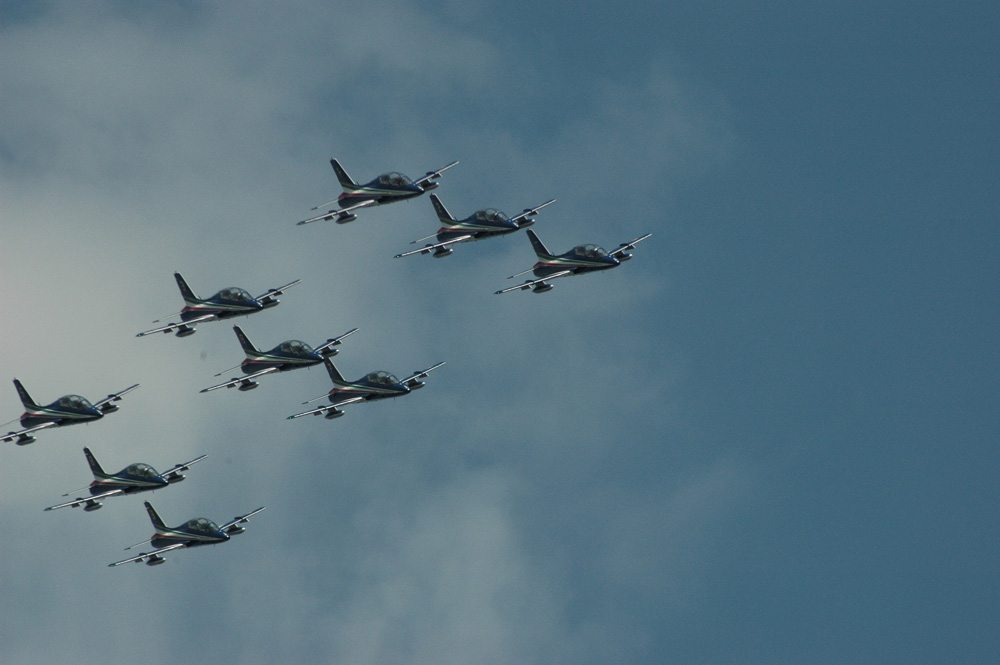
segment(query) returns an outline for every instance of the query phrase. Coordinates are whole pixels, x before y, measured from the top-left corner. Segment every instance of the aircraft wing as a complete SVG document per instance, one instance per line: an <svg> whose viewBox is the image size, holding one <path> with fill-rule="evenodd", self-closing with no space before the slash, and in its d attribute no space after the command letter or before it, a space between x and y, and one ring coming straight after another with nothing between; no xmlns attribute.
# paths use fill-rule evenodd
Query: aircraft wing
<svg viewBox="0 0 1000 665"><path fill-rule="evenodd" d="M318 221L328 221L340 216L348 214L359 209L376 205L376 200L369 199L347 207L338 209L331 210L326 213L304 220L297 222L297 225L302 225Z"/></svg>
<svg viewBox="0 0 1000 665"><path fill-rule="evenodd" d="M636 244L648 238L653 234L648 233L633 240L628 243L624 243L617 249L609 253L609 255L617 259L622 259L625 254L630 250L634 248Z"/></svg>
<svg viewBox="0 0 1000 665"><path fill-rule="evenodd" d="M357 396L335 403L327 405L314 409L287 417L287 419L295 419L310 415L320 415L345 405L356 403L363 401L363 397Z"/></svg>
<svg viewBox="0 0 1000 665"><path fill-rule="evenodd" d="M429 172L423 177L415 181L414 184L423 187L433 180L438 178L446 171L459 163L458 161L455 161L436 171Z"/></svg>
<svg viewBox="0 0 1000 665"><path fill-rule="evenodd" d="M79 497L72 501L48 507L43 510L49 511L65 507L75 507L89 502L98 500L117 495L124 494L124 490L120 489L115 489L87 497Z"/></svg>
<svg viewBox="0 0 1000 665"><path fill-rule="evenodd" d="M2 437L0 441L4 442L8 442L25 435L44 429L56 426L57 422L51 421L14 432L10 432Z"/></svg>
<svg viewBox="0 0 1000 665"><path fill-rule="evenodd" d="M113 405L112 402L120 401L123 396L128 393L139 387L139 384L135 384L117 393L110 395L94 404L93 406L105 413L117 410L118 407Z"/></svg>
<svg viewBox="0 0 1000 665"><path fill-rule="evenodd" d="M554 203L557 199L552 199L532 209L527 209L522 213L510 219L517 224L520 229L531 224L534 222L530 218L534 216L540 210L545 207Z"/></svg>
<svg viewBox="0 0 1000 665"><path fill-rule="evenodd" d="M416 371L410 376L403 380L401 383L411 388L424 385L418 379L426 378L428 373L446 364L445 362L440 362L432 366L423 370Z"/></svg>
<svg viewBox="0 0 1000 665"><path fill-rule="evenodd" d="M237 377L228 381L200 390L201 393L213 391L222 388L231 388L243 383L249 384L255 378L271 373L279 371L278 367L269 367L241 377Z"/></svg>
<svg viewBox="0 0 1000 665"><path fill-rule="evenodd" d="M179 475L180 472L187 471L190 466L206 458L208 455L202 455L192 460L178 465L160 474L170 482L173 482L184 477ZM177 476L173 478L170 478L171 475Z"/></svg>
<svg viewBox="0 0 1000 665"><path fill-rule="evenodd" d="M336 338L329 339L323 344L315 348L314 351L322 354L329 349L340 344L342 340L358 331L360 328L355 328Z"/></svg>
<svg viewBox="0 0 1000 665"><path fill-rule="evenodd" d="M217 314L205 314L190 320L174 323L139 333L135 336L140 337L162 332L166 334L178 329L188 326L192 326L198 323L213 320L217 318Z"/></svg>
<svg viewBox="0 0 1000 665"><path fill-rule="evenodd" d="M297 279L283 286L272 289L261 295L255 298L263 304L266 304L274 300L275 297L281 295L283 291L296 285L301 282L301 279Z"/></svg>
<svg viewBox="0 0 1000 665"><path fill-rule="evenodd" d="M440 248L468 240L473 238L473 234L467 234L442 242L431 245L427 245L423 248L412 250L395 255L395 258L399 258L419 253L424 254L434 251Z"/></svg>
<svg viewBox="0 0 1000 665"><path fill-rule="evenodd" d="M245 515L235 517L234 519L220 526L220 530L227 531L240 524L248 522L249 518L259 513L265 509L265 507L261 507ZM240 533L244 530L243 528L233 529L234 533Z"/></svg>
<svg viewBox="0 0 1000 665"><path fill-rule="evenodd" d="M151 564L155 561L159 562L162 561L161 554L187 546L183 543L176 543L171 545L134 556L127 559L109 564L109 567L114 567L132 562L139 563L144 559L147 559L147 563Z"/></svg>
<svg viewBox="0 0 1000 665"><path fill-rule="evenodd" d="M572 274L572 270L563 270L539 279L531 280L525 282L521 284L496 291L495 294L501 294L515 290L525 290L531 288L548 280Z"/></svg>

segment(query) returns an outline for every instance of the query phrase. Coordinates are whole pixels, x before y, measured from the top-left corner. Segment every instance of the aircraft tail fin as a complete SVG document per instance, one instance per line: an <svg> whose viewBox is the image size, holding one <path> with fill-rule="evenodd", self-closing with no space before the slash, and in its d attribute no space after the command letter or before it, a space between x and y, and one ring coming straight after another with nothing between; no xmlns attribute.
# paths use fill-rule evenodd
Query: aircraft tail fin
<svg viewBox="0 0 1000 665"><path fill-rule="evenodd" d="M200 301L199 300L179 272L175 272L174 276L180 291L185 302L189 304L194 304Z"/></svg>
<svg viewBox="0 0 1000 665"><path fill-rule="evenodd" d="M13 382L23 405L27 408L38 406L32 399L19 380L15 378Z"/></svg>
<svg viewBox="0 0 1000 665"><path fill-rule="evenodd" d="M239 341L245 353L249 357L251 357L259 354L259 352L238 325L234 325L234 330Z"/></svg>
<svg viewBox="0 0 1000 665"><path fill-rule="evenodd" d="M154 509L148 501L143 503L144 504L154 528L157 532L165 532L168 530L166 526Z"/></svg>
<svg viewBox="0 0 1000 665"><path fill-rule="evenodd" d="M534 232L533 230L529 229L526 233L537 256L544 259L553 257L553 256Z"/></svg>
<svg viewBox="0 0 1000 665"><path fill-rule="evenodd" d="M430 197L436 213L442 224L447 224L455 221L438 197L434 194L431 194Z"/></svg>
<svg viewBox="0 0 1000 665"><path fill-rule="evenodd" d="M102 468L88 447L84 447L83 450L88 463L95 478L101 478L106 477L106 475Z"/></svg>
<svg viewBox="0 0 1000 665"><path fill-rule="evenodd" d="M328 356L324 361L326 368L331 379L335 383L339 382L344 383L346 382L344 378L337 369Z"/></svg>
<svg viewBox="0 0 1000 665"><path fill-rule="evenodd" d="M358 184L350 177L346 171L336 159L331 159L330 162L333 169L342 187L347 191L357 188Z"/></svg>

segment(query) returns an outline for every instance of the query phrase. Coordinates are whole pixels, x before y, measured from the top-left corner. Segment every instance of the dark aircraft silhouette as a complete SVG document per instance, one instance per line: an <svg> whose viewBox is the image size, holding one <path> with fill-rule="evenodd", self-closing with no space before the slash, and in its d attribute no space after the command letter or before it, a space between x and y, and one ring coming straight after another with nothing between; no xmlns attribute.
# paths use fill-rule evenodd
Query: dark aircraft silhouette
<svg viewBox="0 0 1000 665"><path fill-rule="evenodd" d="M327 398L332 404L287 417L293 419L309 415L324 415L328 420L345 415L341 407L353 403L373 401L398 397L408 394L413 390L421 388L425 385L420 379L426 378L428 373L446 363L440 362L426 369L415 372L401 381L386 371L373 371L354 382L345 380L329 358L323 360L334 386L328 393L303 403L306 404Z"/></svg>
<svg viewBox="0 0 1000 665"><path fill-rule="evenodd" d="M18 445L26 445L36 440L32 433L44 429L94 421L102 418L107 414L117 411L120 407L112 402L120 401L123 396L139 386L136 384L122 391L110 395L94 404L79 395L65 395L47 406L36 405L19 380L15 379L13 382L26 411L19 419L24 429L10 433L0 438L2 442L14 441Z"/></svg>
<svg viewBox="0 0 1000 665"><path fill-rule="evenodd" d="M510 219L502 212L490 208L477 211L465 219L457 220L452 217L436 195L431 193L430 197L442 226L435 235L425 237L409 243L414 244L435 238L438 242L421 248L397 254L394 258L399 258L415 254L427 254L433 252L434 258L441 258L454 253L451 245L509 234L534 224L533 218L539 210L555 202L554 198L534 208L526 209L520 214Z"/></svg>
<svg viewBox="0 0 1000 665"><path fill-rule="evenodd" d="M83 450L94 477L93 481L88 488L91 495L87 497L79 497L71 501L44 508L49 511L65 507L75 507L83 505L83 510L89 512L102 508L101 500L114 496L132 494L155 490L186 479L182 472L188 470L190 466L204 459L207 455L202 455L190 461L177 465L162 473L158 473L153 467L143 463L134 463L116 473L110 474L104 471L90 450L86 446ZM62 495L68 497L73 492Z"/></svg>
<svg viewBox="0 0 1000 665"><path fill-rule="evenodd" d="M314 349L307 344L297 340L288 340L266 352L260 351L253 345L239 326L234 326L234 330L240 343L244 350L246 358L241 365L230 369L241 369L247 376L234 378L226 382L203 389L202 393L222 388L230 388L238 386L238 390L243 391L254 389L259 385L254 379L267 374L288 371L304 367L308 367L322 363L325 357L335 355L340 351L332 347L340 344L344 338L358 331L357 327L338 337L330 339ZM218 376L231 370L226 370L215 375Z"/></svg>
<svg viewBox="0 0 1000 665"><path fill-rule="evenodd" d="M243 533L246 529L241 524L248 522L249 518L264 510L264 506L245 515L239 516L221 526L205 518L192 519L177 527L171 528L164 524L149 502L144 504L155 531L151 538L126 548L128 550L148 542L156 549L127 559L109 564L109 568L132 562L138 563L145 559L145 563L151 566L160 564L164 562L163 554L173 550L220 543L228 541L232 535Z"/></svg>
<svg viewBox="0 0 1000 665"><path fill-rule="evenodd" d="M609 253L602 248L592 244L580 245L561 255L554 255L550 253L531 229L526 232L539 260L532 268L508 277L508 280L531 271L539 279L529 280L522 284L494 292L500 294L510 291L532 289L534 293L542 293L550 290L554 287L545 281L560 277L610 269L618 266L621 262L631 259L632 255L627 252L637 244L652 235L646 234L627 243L623 243L619 248Z"/></svg>
<svg viewBox="0 0 1000 665"><path fill-rule="evenodd" d="M459 163L455 161L436 171L429 172L423 177L413 182L403 174L394 172L383 174L364 185L360 185L351 178L336 159L331 159L330 162L344 191L337 199L311 208L315 210L335 202L341 207L318 216L298 222L298 226L318 221L329 221L335 218L338 225L354 221L357 217L354 211L367 207L381 205L407 199L413 198L438 187L439 183L433 181L439 179L441 174Z"/></svg>
<svg viewBox="0 0 1000 665"><path fill-rule="evenodd" d="M160 332L168 334L176 329L176 337L190 336L196 332L194 325L198 323L248 315L278 305L279 301L276 296L282 295L283 291L301 282L297 280L253 298L245 289L235 287L226 288L206 299L201 299L197 297L180 274L175 271L174 275L186 306L180 312L181 321L136 334L140 337Z"/></svg>

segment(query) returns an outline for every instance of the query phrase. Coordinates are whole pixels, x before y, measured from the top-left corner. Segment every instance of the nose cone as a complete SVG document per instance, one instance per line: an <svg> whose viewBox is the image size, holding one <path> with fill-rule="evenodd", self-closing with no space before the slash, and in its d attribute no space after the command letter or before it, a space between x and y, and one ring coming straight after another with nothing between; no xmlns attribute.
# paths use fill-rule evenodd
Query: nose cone
<svg viewBox="0 0 1000 665"><path fill-rule="evenodd" d="M230 535L220 530L218 533L219 536L221 541L227 541L230 539Z"/></svg>
<svg viewBox="0 0 1000 665"><path fill-rule="evenodd" d="M414 183L409 186L410 190L417 194L421 194L424 193L425 189L419 185L418 185Z"/></svg>
<svg viewBox="0 0 1000 665"><path fill-rule="evenodd" d="M103 418L104 413L95 407L90 407L88 410L89 414L95 419Z"/></svg>

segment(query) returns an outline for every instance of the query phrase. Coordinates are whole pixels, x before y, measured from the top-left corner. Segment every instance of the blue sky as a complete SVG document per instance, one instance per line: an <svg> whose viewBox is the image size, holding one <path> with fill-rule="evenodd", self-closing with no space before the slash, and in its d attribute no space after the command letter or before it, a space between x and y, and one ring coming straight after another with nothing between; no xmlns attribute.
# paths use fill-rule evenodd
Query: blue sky
<svg viewBox="0 0 1000 665"><path fill-rule="evenodd" d="M33 446L0 450L0 661L106 662L109 652L171 663L187 639L217 662L914 662L992 662L1000 658L997 636L997 212L999 11L992 5L713 3L679 7L397 2L383 4L302 2L276 8L195 2L148 10L126 3L5 3L0 6L2 280L0 377L20 378L39 401L76 391L94 399L139 381L120 412L100 423L43 433ZM392 169L414 176L458 159L437 193L455 215L491 205L511 213L556 197L534 228L552 249L593 241L608 247L652 231L629 264L609 273L564 280L546 295L491 293L534 260L520 236L462 246L447 260L389 258L436 228L430 204L422 199L365 213L351 225L293 225L337 190L326 160L336 155L358 180ZM190 339L132 337L181 303L170 275L176 269L202 294L235 284L256 292L302 277L279 308L246 320L243 328L263 347L294 337L315 343L359 325L337 362L347 376L383 367L400 375L445 359L425 390L395 402L359 406L337 421L283 419L329 386L320 369L269 378L254 393L197 393L241 358L229 325L206 324ZM151 530L134 496L91 514L41 509L88 481L82 446L116 469L140 459L160 468L206 453L185 484L152 495L168 524L201 514L219 521L266 503L246 534L219 548L181 553L160 567L105 567ZM5 421L21 412L12 386L0 402Z"/></svg>

